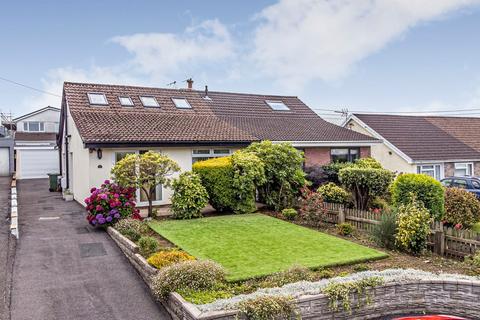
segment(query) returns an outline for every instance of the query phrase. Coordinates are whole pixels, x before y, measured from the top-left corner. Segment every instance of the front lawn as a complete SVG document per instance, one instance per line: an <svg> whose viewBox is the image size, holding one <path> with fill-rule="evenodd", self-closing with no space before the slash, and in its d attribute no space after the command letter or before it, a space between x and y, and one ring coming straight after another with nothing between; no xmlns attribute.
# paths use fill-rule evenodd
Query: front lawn
<svg viewBox="0 0 480 320"><path fill-rule="evenodd" d="M242 280L254 277L262 276L287 269L293 265L301 265L307 267L326 267L353 263L383 258L387 256L385 253L335 237L261 214L246 214L205 218L192 220L176 220L156 221L149 223L152 229L190 254L198 258L215 260L226 268L229 280Z"/></svg>

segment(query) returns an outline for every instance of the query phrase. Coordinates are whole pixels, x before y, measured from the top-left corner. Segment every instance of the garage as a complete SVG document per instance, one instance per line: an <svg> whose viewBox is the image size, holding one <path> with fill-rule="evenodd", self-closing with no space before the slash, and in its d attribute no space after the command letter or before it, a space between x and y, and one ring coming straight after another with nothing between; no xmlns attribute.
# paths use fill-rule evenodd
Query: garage
<svg viewBox="0 0 480 320"><path fill-rule="evenodd" d="M23 179L46 178L48 173L58 173L59 169L58 150L52 149L16 149L16 159L17 167L16 169L17 179Z"/></svg>
<svg viewBox="0 0 480 320"><path fill-rule="evenodd" d="M8 176L10 172L10 149L6 147L2 147L1 149L0 147L0 176Z"/></svg>

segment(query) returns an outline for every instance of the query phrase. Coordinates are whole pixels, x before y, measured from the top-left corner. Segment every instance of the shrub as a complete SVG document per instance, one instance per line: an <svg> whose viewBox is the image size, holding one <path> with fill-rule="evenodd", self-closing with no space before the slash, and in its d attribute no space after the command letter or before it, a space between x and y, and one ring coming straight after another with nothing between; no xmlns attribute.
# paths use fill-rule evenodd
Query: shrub
<svg viewBox="0 0 480 320"><path fill-rule="evenodd" d="M428 236L430 232L430 228L431 216L428 210L424 207L423 203L418 201L414 198L412 198L409 203L401 205L398 209L398 230L396 236L396 242L397 246L406 251L416 254L421 253L426 247Z"/></svg>
<svg viewBox="0 0 480 320"><path fill-rule="evenodd" d="M355 165L356 166L362 168L368 168L379 169L383 169L382 165L376 159L369 157L365 158L363 158L356 160Z"/></svg>
<svg viewBox="0 0 480 320"><path fill-rule="evenodd" d="M471 227L480 220L480 202L474 194L464 189L456 188L445 188L445 212L444 221L454 225L460 224L464 227Z"/></svg>
<svg viewBox="0 0 480 320"><path fill-rule="evenodd" d="M344 168L349 167L353 165L353 163L349 162L333 162L331 163L323 166L324 173L326 176L326 180L327 182L331 182L336 184L340 184L339 175L339 171Z"/></svg>
<svg viewBox="0 0 480 320"><path fill-rule="evenodd" d="M196 173L190 172L185 172L172 182L173 195L171 199L172 203L171 209L173 213L173 217L177 219L188 219L201 217L201 211L208 203L208 193L201 183L201 179Z"/></svg>
<svg viewBox="0 0 480 320"><path fill-rule="evenodd" d="M375 225L372 231L372 236L375 242L380 246L384 247L388 249L395 249L395 239L398 227L397 222L397 217L396 213L392 212L383 213L380 219L380 223L377 225Z"/></svg>
<svg viewBox="0 0 480 320"><path fill-rule="evenodd" d="M148 224L137 219L127 218L126 219L122 219L118 221L114 224L114 228L119 232L125 235L124 233L129 231L133 231L138 234L141 235L145 235L149 233L150 229L148 225Z"/></svg>
<svg viewBox="0 0 480 320"><path fill-rule="evenodd" d="M323 200L319 193L313 192L306 187L302 189L302 197L300 201L300 207L299 211L300 213L300 217L308 224L313 226L317 226L324 220L326 212L324 205Z"/></svg>
<svg viewBox="0 0 480 320"><path fill-rule="evenodd" d="M348 223L339 223L341 224L337 224L336 229L337 227L337 233L340 235L346 236L350 236L354 233L355 229L355 228L352 224Z"/></svg>
<svg viewBox="0 0 480 320"><path fill-rule="evenodd" d="M302 266L294 266L285 271L275 273L267 277L261 282L260 287L270 288L275 287L280 287L285 285L291 283L302 281L314 281L315 277L315 273L307 268Z"/></svg>
<svg viewBox="0 0 480 320"><path fill-rule="evenodd" d="M213 288L215 289L200 290L184 289L178 290L178 293L187 301L194 304L207 304L219 299L224 299L232 297L234 295L232 291L227 288Z"/></svg>
<svg viewBox="0 0 480 320"><path fill-rule="evenodd" d="M145 257L149 257L152 254L158 250L159 245L158 241L154 238L149 236L142 236L138 241L139 250L141 255Z"/></svg>
<svg viewBox="0 0 480 320"><path fill-rule="evenodd" d="M282 212L281 212L284 217L289 220L295 220L295 219L298 215L298 211L292 208L286 208L288 209L283 209Z"/></svg>
<svg viewBox="0 0 480 320"><path fill-rule="evenodd" d="M402 174L397 177L391 187L392 201L395 206L399 206L402 204L408 204L413 194L417 200L422 202L436 220L442 220L444 213L444 189L440 182L429 176L422 174Z"/></svg>
<svg viewBox="0 0 480 320"><path fill-rule="evenodd" d="M108 180L105 181L100 188L95 188L90 189L91 195L85 199L86 209L88 213L87 220L91 225L106 227L113 224L123 218L135 216L138 217L138 210L135 209L135 188L124 188L112 183Z"/></svg>
<svg viewBox="0 0 480 320"><path fill-rule="evenodd" d="M368 204L371 198L384 195L393 179L394 175L393 173L385 169L381 169L368 167L363 167L355 165L340 170L339 175L340 180L345 187L351 191L354 197L356 208L364 210L368 209Z"/></svg>
<svg viewBox="0 0 480 320"><path fill-rule="evenodd" d="M471 229L472 229L472 231L479 233L480 233L480 222L478 222L474 224Z"/></svg>
<svg viewBox="0 0 480 320"><path fill-rule="evenodd" d="M303 153L294 148L290 143L282 143L274 144L269 141L263 141L259 143L253 143L244 150L257 156L263 162L265 171L266 183L259 187L258 190L260 199L268 206L277 211L286 208L291 207L296 198L301 187L306 184L305 174L302 170L302 165L304 160Z"/></svg>
<svg viewBox="0 0 480 320"><path fill-rule="evenodd" d="M349 195L347 191L331 182L320 186L317 190L317 191L322 197L325 202L336 203L343 204L348 201Z"/></svg>
<svg viewBox="0 0 480 320"><path fill-rule="evenodd" d="M147 260L149 264L158 269L177 263L182 261L195 260L195 258L187 253L176 249L171 250L166 250L157 252L150 256Z"/></svg>
<svg viewBox="0 0 480 320"><path fill-rule="evenodd" d="M297 308L294 302L293 298L284 296L259 296L247 300L241 301L237 306L241 313L243 313L247 319L254 320L265 320L272 319L281 320L279 319L287 320L291 319L294 315L298 314Z"/></svg>
<svg viewBox="0 0 480 320"><path fill-rule="evenodd" d="M313 189L317 189L319 186L329 182L329 177L326 171L323 166L319 165L308 165L310 166L305 166L304 171L306 175L306 180L307 180L311 183L310 187Z"/></svg>
<svg viewBox="0 0 480 320"><path fill-rule="evenodd" d="M468 256L465 257L465 262L477 268L480 268L480 250L478 253L477 251L474 255Z"/></svg>
<svg viewBox="0 0 480 320"><path fill-rule="evenodd" d="M374 210L377 209L381 211L382 210L388 209L389 206L388 201L381 197L374 197L372 198L371 198L369 203L368 206L370 210Z"/></svg>
<svg viewBox="0 0 480 320"><path fill-rule="evenodd" d="M161 269L159 271L152 279L152 286L154 294L161 299L166 298L170 292L182 290L206 290L213 289L217 286L225 281L225 270L219 265L211 261L186 261L174 264Z"/></svg>

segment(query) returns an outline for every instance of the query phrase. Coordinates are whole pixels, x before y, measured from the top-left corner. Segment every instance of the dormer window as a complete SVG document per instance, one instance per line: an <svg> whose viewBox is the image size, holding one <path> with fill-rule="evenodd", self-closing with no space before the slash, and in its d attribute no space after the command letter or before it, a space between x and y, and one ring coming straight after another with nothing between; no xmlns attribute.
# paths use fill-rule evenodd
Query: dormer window
<svg viewBox="0 0 480 320"><path fill-rule="evenodd" d="M140 96L140 99L144 107L160 107L155 97L151 96Z"/></svg>
<svg viewBox="0 0 480 320"><path fill-rule="evenodd" d="M182 109L190 109L192 108L187 99L183 98L172 98L172 100L177 108Z"/></svg>
<svg viewBox="0 0 480 320"><path fill-rule="evenodd" d="M131 98L127 96L120 96L119 99L121 105L126 107L130 107L134 106L134 104Z"/></svg>
<svg viewBox="0 0 480 320"><path fill-rule="evenodd" d="M32 121L28 121L30 122L24 122L23 124L23 128L25 132L43 132L45 131L44 126L44 122Z"/></svg>
<svg viewBox="0 0 480 320"><path fill-rule="evenodd" d="M105 94L101 93L88 93L87 96L88 94L89 103L92 105L108 105L108 102L106 97Z"/></svg>
<svg viewBox="0 0 480 320"><path fill-rule="evenodd" d="M287 111L291 110L281 101L277 101L268 100L264 101L273 109L271 110L278 111Z"/></svg>

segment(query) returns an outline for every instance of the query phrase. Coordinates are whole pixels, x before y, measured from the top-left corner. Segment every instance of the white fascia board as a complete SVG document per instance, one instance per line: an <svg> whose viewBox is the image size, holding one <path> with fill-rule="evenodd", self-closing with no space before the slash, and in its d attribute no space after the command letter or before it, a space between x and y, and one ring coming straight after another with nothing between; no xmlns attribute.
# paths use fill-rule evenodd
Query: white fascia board
<svg viewBox="0 0 480 320"><path fill-rule="evenodd" d="M272 141L272 143L282 143L286 142L291 144L295 147L360 147L371 146L383 142L381 141L373 141L370 140L366 141Z"/></svg>
<svg viewBox="0 0 480 320"><path fill-rule="evenodd" d="M417 160L412 163L417 164L438 164L454 162L457 163L480 162L480 159L449 159L447 160Z"/></svg>
<svg viewBox="0 0 480 320"><path fill-rule="evenodd" d="M359 118L352 114L349 118L348 121L352 120L356 122L360 125L366 130L374 137L383 141L384 144L391 149L407 162L407 163L412 164L414 163L413 159L411 158L386 139L372 128L362 121ZM345 122L345 126L347 123L349 122Z"/></svg>

